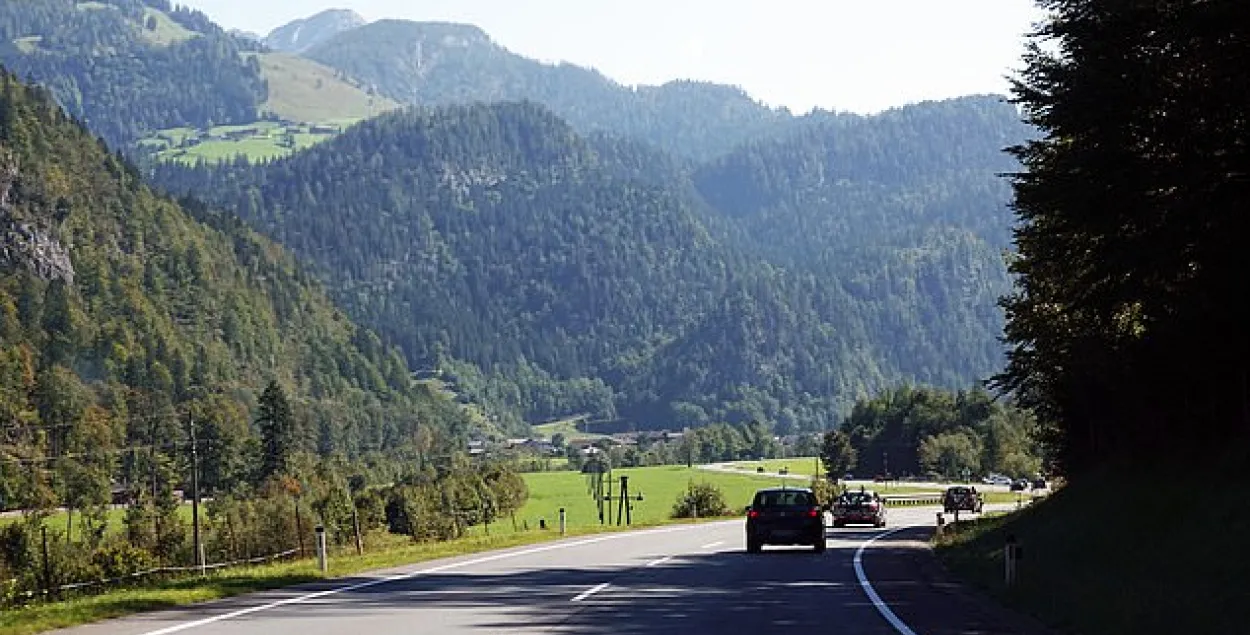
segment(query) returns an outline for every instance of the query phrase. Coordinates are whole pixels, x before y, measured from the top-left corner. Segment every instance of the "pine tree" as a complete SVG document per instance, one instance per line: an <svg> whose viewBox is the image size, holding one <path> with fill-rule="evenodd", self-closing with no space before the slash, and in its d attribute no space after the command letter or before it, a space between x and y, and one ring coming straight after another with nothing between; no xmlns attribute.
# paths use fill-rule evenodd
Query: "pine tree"
<svg viewBox="0 0 1250 635"><path fill-rule="evenodd" d="M291 456L296 450L296 432L294 418L285 392L276 380L271 380L259 399L259 416L257 421L262 441L262 457L261 474L262 480L286 471Z"/></svg>
<svg viewBox="0 0 1250 635"><path fill-rule="evenodd" d="M1144 458L1174 452L1178 445L1206 448L1250 427L1250 340L1243 327L1250 315L1242 298L1247 267L1239 242L1247 230L1243 204L1249 189L1250 147L1243 98L1250 86L1243 70L1250 61L1250 48L1244 35L1250 26L1250 7L1236 1L1096 2L1088 0L1044 0L1050 18L1036 33L1014 92L1028 119L1044 136L1013 150L1025 167L1014 179L1018 257L1010 267L1018 276L1018 292L1005 299L1010 364L995 382L1037 410L1049 430L1047 439L1070 470L1079 470L1124 453Z"/></svg>

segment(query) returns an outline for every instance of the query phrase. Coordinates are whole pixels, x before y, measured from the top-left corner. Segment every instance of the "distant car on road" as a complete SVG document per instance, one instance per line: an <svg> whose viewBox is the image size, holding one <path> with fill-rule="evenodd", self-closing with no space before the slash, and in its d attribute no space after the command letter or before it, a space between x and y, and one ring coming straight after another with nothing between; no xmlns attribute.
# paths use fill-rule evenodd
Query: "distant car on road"
<svg viewBox="0 0 1250 635"><path fill-rule="evenodd" d="M782 487L757 490L751 506L747 507L746 534L746 545L748 553L759 553L764 545L811 545L817 553L824 552L826 547L825 528L822 508L812 490L807 488Z"/></svg>
<svg viewBox="0 0 1250 635"><path fill-rule="evenodd" d="M1016 492L1017 491L1024 491L1029 488L1030 482L1026 479L1021 478L1016 480L1011 483L1010 487L1010 491Z"/></svg>
<svg viewBox="0 0 1250 635"><path fill-rule="evenodd" d="M958 511L967 511L975 513L981 513L985 499L974 487L962 486L954 486L947 489L943 498L944 511L949 514Z"/></svg>
<svg viewBox="0 0 1250 635"><path fill-rule="evenodd" d="M858 491L851 491L843 492L835 501L832 507L834 528L840 528L850 524L865 524L877 527L885 527L887 522L886 517L886 508L884 502L876 492L862 489Z"/></svg>

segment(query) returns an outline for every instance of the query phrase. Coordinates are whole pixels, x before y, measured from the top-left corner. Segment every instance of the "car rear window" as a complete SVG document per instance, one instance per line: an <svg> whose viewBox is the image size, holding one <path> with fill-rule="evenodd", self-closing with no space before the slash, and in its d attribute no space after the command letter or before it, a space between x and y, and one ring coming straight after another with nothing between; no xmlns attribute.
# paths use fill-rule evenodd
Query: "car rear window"
<svg viewBox="0 0 1250 635"><path fill-rule="evenodd" d="M753 506L760 507L801 506L816 506L815 498L810 492L800 491L779 491L757 492Z"/></svg>
<svg viewBox="0 0 1250 635"><path fill-rule="evenodd" d="M867 493L858 493L848 493L841 496L841 501L851 505L860 505L874 501L872 495Z"/></svg>

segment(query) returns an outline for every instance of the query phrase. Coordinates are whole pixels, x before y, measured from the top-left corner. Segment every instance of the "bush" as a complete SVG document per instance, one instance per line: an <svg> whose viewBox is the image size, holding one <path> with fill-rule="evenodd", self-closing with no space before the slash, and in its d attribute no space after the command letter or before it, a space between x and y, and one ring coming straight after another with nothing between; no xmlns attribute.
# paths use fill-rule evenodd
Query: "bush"
<svg viewBox="0 0 1250 635"><path fill-rule="evenodd" d="M824 477L813 477L810 487L818 502L823 507L828 506L832 504L838 493L838 489L835 483L829 479Z"/></svg>
<svg viewBox="0 0 1250 635"><path fill-rule="evenodd" d="M700 483L691 482L685 492L679 495L671 514L673 518L712 517L728 515L730 511L725 501L724 496L720 489L714 485L706 482Z"/></svg>

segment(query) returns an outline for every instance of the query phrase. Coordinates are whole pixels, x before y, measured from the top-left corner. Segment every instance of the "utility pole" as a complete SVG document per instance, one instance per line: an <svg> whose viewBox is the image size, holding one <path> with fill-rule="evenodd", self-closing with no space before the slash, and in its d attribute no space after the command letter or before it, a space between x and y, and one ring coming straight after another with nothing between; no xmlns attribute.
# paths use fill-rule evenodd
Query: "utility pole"
<svg viewBox="0 0 1250 635"><path fill-rule="evenodd" d="M201 574L204 573L205 564L201 541L199 506L200 499L198 469L198 451L193 414L188 413L191 441L192 469L192 501L194 558L196 566L200 568Z"/></svg>

